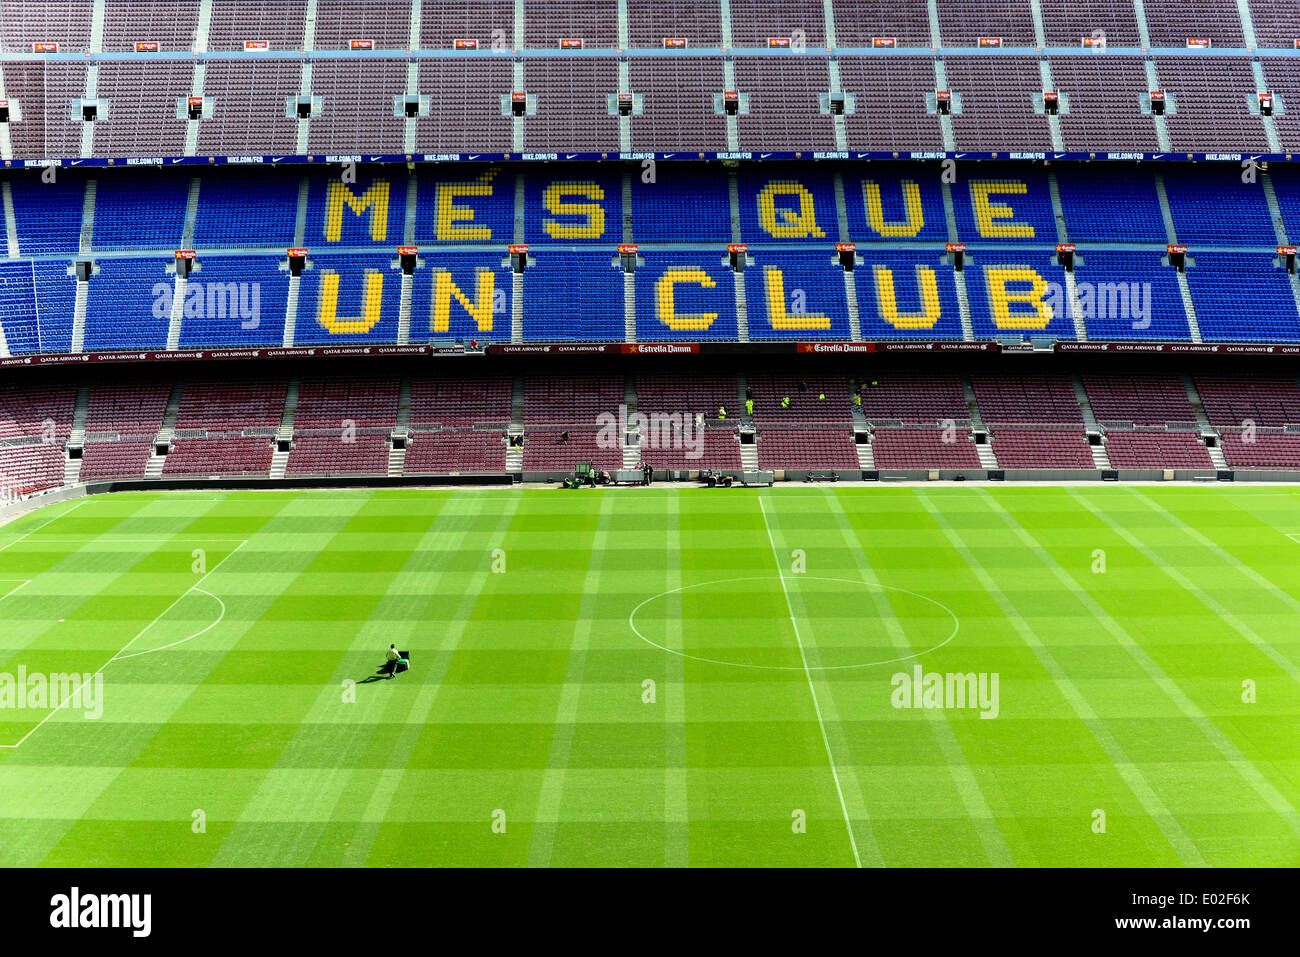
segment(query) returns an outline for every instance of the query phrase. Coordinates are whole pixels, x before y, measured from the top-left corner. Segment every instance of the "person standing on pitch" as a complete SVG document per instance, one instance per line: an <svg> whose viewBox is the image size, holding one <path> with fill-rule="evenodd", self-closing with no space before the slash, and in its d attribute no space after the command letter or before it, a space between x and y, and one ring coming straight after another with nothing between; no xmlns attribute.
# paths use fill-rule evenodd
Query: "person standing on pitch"
<svg viewBox="0 0 1300 957"><path fill-rule="evenodd" d="M391 643L386 655L387 666L389 670L388 678L395 677L398 662L401 656L394 644Z"/></svg>

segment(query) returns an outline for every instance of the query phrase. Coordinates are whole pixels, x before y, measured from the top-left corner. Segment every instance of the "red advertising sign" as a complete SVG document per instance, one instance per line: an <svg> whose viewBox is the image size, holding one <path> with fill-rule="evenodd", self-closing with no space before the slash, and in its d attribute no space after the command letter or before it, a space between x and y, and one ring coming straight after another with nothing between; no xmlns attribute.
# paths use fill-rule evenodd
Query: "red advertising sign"
<svg viewBox="0 0 1300 957"><path fill-rule="evenodd" d="M374 50L374 41L371 39L352 39L348 41L350 49L355 50Z"/></svg>
<svg viewBox="0 0 1300 957"><path fill-rule="evenodd" d="M195 250L189 249L185 250L175 250L175 258L178 259L193 260L196 256Z"/></svg>
<svg viewBox="0 0 1300 957"><path fill-rule="evenodd" d="M479 43L478 39L472 39L465 38L461 39L453 39L453 45L455 49L478 49Z"/></svg>
<svg viewBox="0 0 1300 957"><path fill-rule="evenodd" d="M856 244L852 242L845 242L843 243L838 243L834 246L838 252L847 253L856 252Z"/></svg>
<svg viewBox="0 0 1300 957"><path fill-rule="evenodd" d="M529 248L527 244L510 244L507 251L511 254L527 255Z"/></svg>
<svg viewBox="0 0 1300 957"><path fill-rule="evenodd" d="M1259 93L1259 102L1263 105L1271 105L1273 101L1273 95L1269 92Z"/></svg>
<svg viewBox="0 0 1300 957"><path fill-rule="evenodd" d="M785 37L770 37L766 39L768 48L789 48L791 45L791 38Z"/></svg>
<svg viewBox="0 0 1300 957"><path fill-rule="evenodd" d="M194 106L201 106L203 101L203 96L190 96L187 101L189 105Z"/></svg>
<svg viewBox="0 0 1300 957"><path fill-rule="evenodd" d="M938 99L945 100L952 98L949 90L939 90L935 92Z"/></svg>
<svg viewBox="0 0 1300 957"><path fill-rule="evenodd" d="M948 253L964 253L966 250L966 244L963 242L951 242L946 244L945 248Z"/></svg>
<svg viewBox="0 0 1300 957"><path fill-rule="evenodd" d="M631 93L618 93L618 100L621 102L632 102L635 96Z"/></svg>
<svg viewBox="0 0 1300 957"><path fill-rule="evenodd" d="M871 43L873 48L893 48L897 46L897 39L893 37L872 37Z"/></svg>
<svg viewBox="0 0 1300 957"><path fill-rule="evenodd" d="M8 99L0 99L0 108L7 108L10 104Z"/></svg>
<svg viewBox="0 0 1300 957"><path fill-rule="evenodd" d="M672 38L663 38L663 48L686 48L688 45L688 39L684 37L676 37Z"/></svg>
<svg viewBox="0 0 1300 957"><path fill-rule="evenodd" d="M559 44L561 49L582 49L585 41L581 38L561 38Z"/></svg>
<svg viewBox="0 0 1300 957"><path fill-rule="evenodd" d="M998 37L979 37L977 41L979 47L1002 47L1002 38Z"/></svg>
<svg viewBox="0 0 1300 957"><path fill-rule="evenodd" d="M1056 102L1058 99L1058 95L1056 92L1048 91L1049 92L1044 92L1043 96L1045 102Z"/></svg>
<svg viewBox="0 0 1300 957"><path fill-rule="evenodd" d="M617 248L619 253L633 255L637 254L638 250L638 244L619 244Z"/></svg>
<svg viewBox="0 0 1300 957"><path fill-rule="evenodd" d="M1280 255L1293 256L1297 255L1297 246L1277 246L1277 253Z"/></svg>
<svg viewBox="0 0 1300 957"><path fill-rule="evenodd" d="M1211 47L1212 43L1211 38L1199 37L1186 38L1186 47L1190 49L1207 49Z"/></svg>
<svg viewBox="0 0 1300 957"><path fill-rule="evenodd" d="M35 42L31 44L33 53L57 53L59 50L59 44L56 42Z"/></svg>
<svg viewBox="0 0 1300 957"><path fill-rule="evenodd" d="M307 248L288 248L287 251L288 256L292 258L304 258L307 254Z"/></svg>
<svg viewBox="0 0 1300 957"><path fill-rule="evenodd" d="M1074 253L1076 250L1076 243L1061 243L1056 245L1056 253Z"/></svg>
<svg viewBox="0 0 1300 957"><path fill-rule="evenodd" d="M134 45L135 52L158 52L160 48L158 41L136 41Z"/></svg>
<svg viewBox="0 0 1300 957"><path fill-rule="evenodd" d="M738 254L743 253L747 253L747 244L743 243L734 243L728 244L727 248L728 252Z"/></svg>
<svg viewBox="0 0 1300 957"><path fill-rule="evenodd" d="M1165 93L1162 91L1150 91L1150 100L1154 102L1160 102L1165 100Z"/></svg>
<svg viewBox="0 0 1300 957"><path fill-rule="evenodd" d="M246 40L242 42L244 51L260 51L269 50L269 41L263 40Z"/></svg>
<svg viewBox="0 0 1300 957"><path fill-rule="evenodd" d="M512 92L511 97L513 102L526 102L527 94L523 92Z"/></svg>
<svg viewBox="0 0 1300 957"><path fill-rule="evenodd" d="M1167 247L1167 253L1172 254L1185 254L1188 250L1188 246L1185 244L1169 244Z"/></svg>
<svg viewBox="0 0 1300 957"><path fill-rule="evenodd" d="M1081 45L1085 48L1103 48L1107 45L1104 36L1086 36L1081 38Z"/></svg>
<svg viewBox="0 0 1300 957"><path fill-rule="evenodd" d="M418 255L418 246L399 246L398 249L399 255Z"/></svg>

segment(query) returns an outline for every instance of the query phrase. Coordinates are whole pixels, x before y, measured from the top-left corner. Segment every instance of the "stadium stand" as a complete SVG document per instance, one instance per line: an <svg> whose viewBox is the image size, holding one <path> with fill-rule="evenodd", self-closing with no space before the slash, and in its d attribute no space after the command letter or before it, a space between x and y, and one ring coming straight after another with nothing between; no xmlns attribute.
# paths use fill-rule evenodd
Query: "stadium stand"
<svg viewBox="0 0 1300 957"><path fill-rule="evenodd" d="M1289 1L1030 0L729 0L612 0L452 0L448 3L200 0L4 0L0 139L0 362L105 360L113 353L409 348L599 343L611 354L656 345L775 355L852 345L859 351L1025 350L1241 349L1277 356L1300 339L1300 280L1286 270L1286 247L1300 238L1300 180L1283 157L1300 146L1300 29ZM708 358L690 375L586 367L560 377L522 366L459 377L397 371L254 375L91 376L84 422L73 430L75 388L0 389L0 479L29 490L80 480L190 475L405 475L566 471L583 459L610 470L643 453L660 469L1018 469L1293 468L1300 459L1300 386L1285 376L1216 375L1197 365L1119 376L1101 359L1076 374L860 366L870 385L856 414L846 374L752 368L754 419L743 418L736 380ZM706 417L702 449L623 446L600 429L631 394L644 415ZM278 434L292 393L293 433ZM173 424L165 422L174 386L181 402ZM1049 115L1043 93L1058 92L1060 113ZM306 247L299 276L286 251ZM1163 117L1151 105L1157 90L1169 96Z"/></svg>

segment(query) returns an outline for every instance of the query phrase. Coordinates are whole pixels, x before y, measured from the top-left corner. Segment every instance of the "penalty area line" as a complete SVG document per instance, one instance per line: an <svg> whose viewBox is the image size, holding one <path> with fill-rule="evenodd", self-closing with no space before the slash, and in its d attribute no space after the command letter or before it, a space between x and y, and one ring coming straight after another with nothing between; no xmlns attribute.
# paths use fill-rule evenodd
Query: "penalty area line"
<svg viewBox="0 0 1300 957"><path fill-rule="evenodd" d="M250 540L244 539L230 553L225 556L196 582L188 588L142 629L115 654L111 657L91 675L102 673L112 661L136 656L125 654L136 642L192 592L197 590L202 591L199 587L229 559L235 555ZM83 681L20 739L16 743L0 745L0 749L11 750L17 749L79 693L85 682ZM215 623L189 638L197 637L216 625ZM221 602L223 611L223 619L225 607ZM166 648L182 642L176 642ZM203 592L214 598L210 593Z"/></svg>

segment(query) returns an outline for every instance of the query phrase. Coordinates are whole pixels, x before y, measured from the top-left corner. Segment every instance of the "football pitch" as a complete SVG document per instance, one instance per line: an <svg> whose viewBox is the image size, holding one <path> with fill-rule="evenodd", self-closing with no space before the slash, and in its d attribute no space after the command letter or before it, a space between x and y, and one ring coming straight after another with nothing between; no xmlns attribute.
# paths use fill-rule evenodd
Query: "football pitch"
<svg viewBox="0 0 1300 957"><path fill-rule="evenodd" d="M377 490L125 493L61 502L0 528L0 866L1297 866L1300 849L1300 494L1284 487L949 486L862 488ZM412 669L391 680L377 673L390 642L410 654Z"/></svg>

